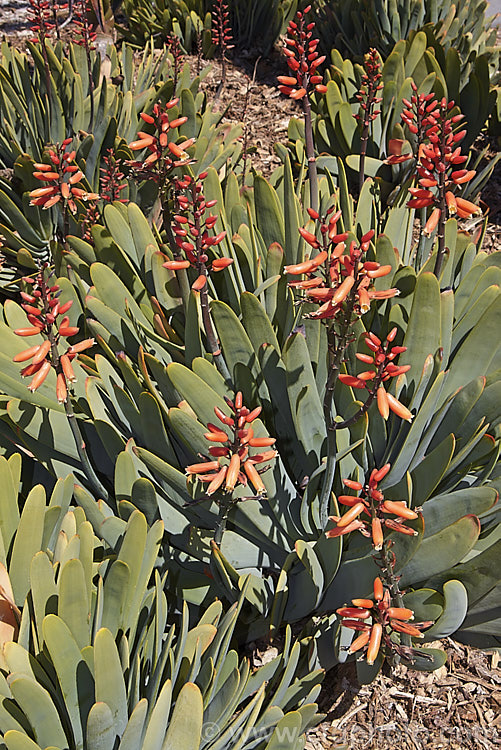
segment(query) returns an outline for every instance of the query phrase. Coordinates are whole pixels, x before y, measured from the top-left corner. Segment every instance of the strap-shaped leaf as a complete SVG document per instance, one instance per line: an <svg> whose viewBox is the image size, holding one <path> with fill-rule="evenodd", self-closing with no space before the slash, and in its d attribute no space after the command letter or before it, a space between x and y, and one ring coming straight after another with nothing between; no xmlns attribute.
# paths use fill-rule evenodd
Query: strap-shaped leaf
<svg viewBox="0 0 501 750"><path fill-rule="evenodd" d="M114 639L110 631L102 627L96 634L94 645L95 696L97 702L107 704L110 709L115 734L121 736L125 729L128 720L126 691L120 659Z"/></svg>
<svg viewBox="0 0 501 750"><path fill-rule="evenodd" d="M454 580L450 580L444 584L443 590L444 598L444 607L443 612L431 628L427 629L425 633L425 641L430 641L435 639L447 637L458 630L463 622L466 616L468 608L468 598L466 589L460 581Z"/></svg>
<svg viewBox="0 0 501 750"><path fill-rule="evenodd" d="M66 747L67 741L58 712L48 692L37 682L24 676L16 676L14 673L8 681L13 697L25 714L32 728L35 739L43 748L56 744L60 747Z"/></svg>
<svg viewBox="0 0 501 750"><path fill-rule="evenodd" d="M174 708L165 739L162 750L199 750L202 733L203 717L203 702L201 693L198 687L192 683L186 683L179 694Z"/></svg>
<svg viewBox="0 0 501 750"><path fill-rule="evenodd" d="M105 702L97 702L92 707L87 718L86 737L86 747L90 750L107 750L112 747L118 733L117 728L116 721L110 708Z"/></svg>
<svg viewBox="0 0 501 750"><path fill-rule="evenodd" d="M9 574L17 605L22 606L30 587L30 566L32 558L40 549L42 540L44 516L46 505L45 491L42 485L37 485L31 491L26 499L17 530L13 545L9 569Z"/></svg>
<svg viewBox="0 0 501 750"><path fill-rule="evenodd" d="M480 532L480 523L475 515L467 515L433 535L423 539L415 555L403 568L401 585L404 587L413 582L426 581L432 577L448 569L457 563L471 550L477 539Z"/></svg>

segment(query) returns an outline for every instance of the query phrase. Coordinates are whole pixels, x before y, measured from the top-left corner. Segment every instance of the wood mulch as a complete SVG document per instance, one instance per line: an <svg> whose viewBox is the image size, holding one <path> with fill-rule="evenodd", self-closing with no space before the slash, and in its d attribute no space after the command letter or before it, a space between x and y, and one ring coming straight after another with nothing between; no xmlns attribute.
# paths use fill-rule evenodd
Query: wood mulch
<svg viewBox="0 0 501 750"><path fill-rule="evenodd" d="M346 745L347 750L434 750L438 748L450 748L454 750L493 749L499 747L501 742L501 671L497 668L499 657L498 653L490 654L459 644L449 638L431 645L446 649L448 656L446 664L434 672L415 672L399 665L391 675L381 675L369 686L360 686L357 681L354 663L341 666L326 677L321 698L321 709L328 714L326 719L309 733L305 750L324 750Z"/></svg>
<svg viewBox="0 0 501 750"><path fill-rule="evenodd" d="M400 666L390 674L381 674L370 686L358 685L354 663L342 665L326 675L320 699L321 710L327 714L325 720L308 734L306 750L331 750L344 746L350 750L424 750L442 748L465 750L499 748L501 741L501 672L498 668L499 654L483 652L457 643L449 638L438 644L448 653L447 663L434 673L415 672ZM276 87L276 75L285 72L283 62L276 56L258 62L256 68L252 55L240 54L239 59L229 65L227 82L217 104L225 113L225 120L246 123L248 144L254 151L249 157L250 165L269 176L280 163L273 147L275 142L286 141L289 118L300 113L298 105L280 94ZM501 164L499 164L481 198L489 209L487 230L484 248L490 252L501 249ZM0 34L14 40L21 48L28 34L25 17L27 0L0 0ZM220 69L217 62L203 84L208 93L214 95L220 80ZM500 143L490 139L490 155L496 154Z"/></svg>

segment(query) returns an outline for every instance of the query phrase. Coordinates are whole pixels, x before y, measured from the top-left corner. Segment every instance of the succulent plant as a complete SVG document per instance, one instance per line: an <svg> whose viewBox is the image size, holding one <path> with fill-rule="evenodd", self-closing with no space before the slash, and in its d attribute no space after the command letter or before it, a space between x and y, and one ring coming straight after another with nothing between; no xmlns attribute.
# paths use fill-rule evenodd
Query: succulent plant
<svg viewBox="0 0 501 750"><path fill-rule="evenodd" d="M300 646L284 650L293 667L275 675L265 691L305 696L316 676L291 684L303 648L302 674L362 652L373 676L384 660L404 660L426 670L443 663L443 653L417 643L464 629L464 638L498 637L498 622L489 618L489 602L496 601L499 579L495 569L479 574L497 550L499 463L498 375L501 362L495 336L499 314L499 261L446 216L444 191L471 178L471 168L456 170L455 131L434 56L423 48L425 33L400 43L382 68L373 50L363 69L344 64L327 87L325 105L340 138L313 189L305 181L307 162L316 161L297 123L291 124L296 180L287 148L278 148L283 163L268 182L255 172L245 180L233 171L239 160L238 129L228 128L227 143L194 83L150 87L145 102L130 103L130 121L107 120L111 143L89 135L76 149L62 139L47 141L46 155L18 158L17 168L30 210L53 212L50 286L33 257L35 288L21 277L22 305L9 298L0 309L0 447L7 457L19 446L45 478L76 476L73 515L90 520L102 584L91 601L97 618L108 575L119 575L120 552L132 525L165 529L146 596L145 639L129 638L123 626L115 644L132 691L126 719L150 688L146 665L162 640L166 662L151 691L171 676L176 657L155 630L164 632L165 598L185 611L182 631L213 605L216 596L231 608L232 633L239 643L276 635L284 625L306 620ZM83 226L71 220L73 205L96 187L101 163L114 145L129 164L129 190L109 194ZM374 168L371 143L389 135L387 168L401 170L418 121L430 143L416 145L420 183L409 203L410 165L406 182L391 196ZM196 716L217 678L213 636L205 651L198 646L182 680L199 684L177 693L170 729L182 722L175 711L186 702ZM304 99L316 77L317 49L302 15L291 27L289 94ZM438 242L412 243L415 199L440 212ZM29 220L17 228L10 200L2 204L4 224L20 257L25 233L35 245ZM225 718L237 722L262 710L245 692ZM30 610L23 607L18 641L29 652L32 634ZM344 158L360 179L357 201L350 193ZM350 154L357 131L354 115L359 115L364 145L359 155ZM328 137L326 115L318 101L317 134ZM33 379L27 389L19 379L19 361ZM22 351L19 338L27 328L27 314L31 347ZM301 58L302 41L308 41L311 66ZM230 743L228 724L214 747ZM57 349L64 336L74 336L67 352ZM438 101L427 99L434 85L442 87ZM303 731L306 721L279 716ZM444 167L444 185L430 184ZM48 185L34 187L33 171ZM431 235L433 213L422 222ZM87 644L95 650L100 629Z"/></svg>
<svg viewBox="0 0 501 750"><path fill-rule="evenodd" d="M42 485L33 486L19 512L17 490L22 471L21 455L13 454L7 459L0 457L0 470L4 493L0 519L2 550L8 550L0 563L3 600L11 615L3 617L1 669L5 672L0 709L0 732L6 747L15 750L22 747L97 748L117 744L122 748L168 747L187 748L253 746L257 738L266 749L278 748L282 730L290 726L298 748L303 746L305 730L320 718L315 703L323 673L319 670L300 676L301 646L287 635L283 653L251 672L248 659L241 660L229 646L243 601L239 601L224 614L221 602L214 602L191 627L186 604L180 617L170 612L163 588L168 568L168 557L160 558L163 524L158 520L149 529L144 514L134 510L126 521L109 516L99 540L81 508L71 508L72 494L82 492L70 476L56 482L48 505Z"/></svg>
<svg viewBox="0 0 501 750"><path fill-rule="evenodd" d="M485 17L489 5L483 0L469 0L459 3L443 0L439 2L415 0L380 0L374 4L366 0L328 0L320 0L316 7L322 34L322 44L326 51L336 48L360 60L370 47L376 47L385 59L389 56L394 45L401 40L410 40L416 32L425 31L427 38L427 46L434 46L437 57L447 55L451 49L458 50L461 70L460 75L463 83L468 80L472 64L477 57L486 55L494 83L499 77L499 49L496 45L496 36L492 17Z"/></svg>
<svg viewBox="0 0 501 750"><path fill-rule="evenodd" d="M455 102L457 106L452 115L461 113L465 115L463 149L468 149L478 136L495 107L496 93L490 86L487 64L482 57L477 57L465 85L460 83L457 74L459 59L455 50L451 49L445 59L438 56L428 47L425 32L418 32L411 40L398 42L382 65L381 72L381 115L373 121L367 141L363 140L363 120L356 124L361 111L358 96L363 87L363 76L367 75L363 66L343 58L337 50L332 51L332 64L327 74L329 80L325 96L317 96L313 103L315 144L318 168L337 174L339 156L346 160L349 178L353 180L360 175L360 145L366 142L364 173L377 178L383 206L398 201L399 190L405 189L409 174L409 165L393 157L413 153L413 136L400 120L404 109L403 100L410 100L413 94L413 86L417 86L419 95L428 96L433 92L439 101L444 97ZM304 159L304 135L302 123L292 118L289 125L289 146L293 163L299 168ZM470 200L476 197L489 178L498 160L495 156L477 175L472 183L466 186L462 197ZM477 159L470 158L468 168L475 170L485 154L480 154Z"/></svg>
<svg viewBox="0 0 501 750"><path fill-rule="evenodd" d="M98 505L87 491L76 497L98 530L107 515L119 519L137 507L152 521L163 519L172 552L170 588L196 608L218 594L231 603L237 600L246 575L251 571L238 625L239 638L250 639L314 613L325 618L349 598L369 596L375 571L368 539L324 539L319 520L325 429L321 403L326 380L326 344L319 319L298 319L282 273L283 266L301 261L309 233L286 241L282 210L301 227L293 185L284 168L282 194L256 176L253 194L240 197L228 181L224 197L216 171L210 170L204 182L205 197L219 201L215 232L236 226L221 242L234 264L210 283L211 315L232 382L231 387L217 371L197 320L198 292L192 292L184 311L173 271L165 267L165 248L152 232L143 214L133 203L108 205L104 212L106 225L93 228L94 245L69 237L70 252L62 260L61 271L81 278L86 298L67 279L61 278L62 300L74 299L69 323L86 323L85 336L94 335L100 347L79 357L73 395L78 420L95 469L109 496ZM346 371L355 377L367 364L354 353L370 354L363 345L368 329L378 336L397 327L393 345L408 347L404 362L411 366L388 392L415 416L410 424L389 413L386 423L375 400L363 420L336 432L336 483L347 477L359 482L373 466L392 465L380 485L386 500L423 508L424 527L419 519L409 523L417 535L395 534L395 551L404 589L419 591L435 578L440 612L419 619L441 621L442 633L459 629L465 599L454 617L446 615L445 582L455 580L466 555L477 555L483 544L483 516L492 524L498 446L497 420L496 381L499 353L491 344L499 303L496 256L476 255L476 249L451 218L446 225L448 253L438 282L432 273L433 255L419 274L396 257L391 240L381 235L368 253L392 269L387 276L375 279L376 289L398 288L400 296L378 301L356 326L356 341L347 348ZM220 547L213 542L220 505L197 484L194 494L186 483L185 468L200 461L198 454L209 455L208 425L214 422L214 406L230 419L226 398L233 399L238 386L249 409L263 408L253 424L256 439L275 437L279 456L261 477L268 499L250 497L245 486L234 490L239 501L230 510ZM32 394L18 381L17 368L9 361L20 349L10 328L20 327L21 311L15 302L4 305L1 389L10 397L4 400L3 433L21 441L56 476L73 470L89 486L76 452L70 451L70 431L56 399L52 375ZM335 414L346 419L361 407L356 395L341 379L334 392ZM371 226L370 200L364 200L357 211L353 236ZM335 617L329 628L339 632L337 658L344 658L345 632ZM349 197L341 193L341 221L348 222ZM322 206L328 195L325 178L320 181ZM318 646L319 659L334 660ZM114 488L108 479L116 464ZM337 513L333 498L329 513Z"/></svg>

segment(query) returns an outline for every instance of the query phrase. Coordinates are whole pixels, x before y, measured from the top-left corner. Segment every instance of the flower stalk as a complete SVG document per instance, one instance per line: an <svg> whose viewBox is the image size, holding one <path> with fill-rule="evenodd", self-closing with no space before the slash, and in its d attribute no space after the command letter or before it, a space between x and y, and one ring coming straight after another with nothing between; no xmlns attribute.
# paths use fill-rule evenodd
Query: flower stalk
<svg viewBox="0 0 501 750"><path fill-rule="evenodd" d="M60 288L57 284L50 285L50 279L54 272L47 273L47 265L44 265L34 280L25 276L24 281L32 287L31 293L22 292L22 306L32 327L18 328L14 332L23 338L41 334L44 338L43 343L29 348L16 355L13 361L25 363L31 360L31 364L25 365L20 374L24 377L32 377L29 388L33 392L41 386L52 369L56 372L56 395L58 402L63 404L83 471L97 496L107 499L108 493L96 475L88 456L85 443L69 397L69 387L76 379L71 362L80 353L94 345L94 339L87 339L67 347L65 353L61 354L59 348L62 339L76 335L79 331L78 327L69 325L69 318L66 314L72 305L72 300L61 305L59 300Z"/></svg>
<svg viewBox="0 0 501 750"><path fill-rule="evenodd" d="M318 212L319 208L318 176L313 135L311 105L309 97L314 90L320 93L325 93L327 87L322 84L322 76L318 74L317 68L324 62L326 56L319 56L317 49L319 38L313 38L313 31L315 23L305 23L307 14L311 11L311 4L302 11L298 11L294 20L289 22L283 51L287 59L287 64L290 70L290 75L278 77L280 91L292 99L300 102L303 110L305 127L305 144L308 163L308 172L310 192L310 206L314 212Z"/></svg>
<svg viewBox="0 0 501 750"><path fill-rule="evenodd" d="M384 87L380 82L382 75L380 69L380 59L376 49L371 48L365 58L365 72L362 78L360 91L356 96L359 101L363 114L358 114L354 115L355 119L362 123L362 129L360 151L359 182L359 194L361 193L365 179L365 163L370 129L370 125L381 112L373 108L382 101L382 97L376 94Z"/></svg>
<svg viewBox="0 0 501 750"><path fill-rule="evenodd" d="M239 486L252 488L254 494L250 496L266 499L266 489L261 476L270 466L259 466L273 459L279 454L272 447L276 440L271 437L255 437L252 424L261 414L261 406L251 410L243 404L242 392L238 391L233 400L224 397L229 413L225 413L221 408L215 407L214 412L220 424L208 423L205 438L211 444L206 455L200 454L201 462L187 466L185 470L189 481L196 479L208 485L204 497L209 498L215 496L219 509L215 530L214 541L217 545L221 544L229 513L232 507L243 499L234 494ZM251 453L251 449L257 449L257 453Z"/></svg>

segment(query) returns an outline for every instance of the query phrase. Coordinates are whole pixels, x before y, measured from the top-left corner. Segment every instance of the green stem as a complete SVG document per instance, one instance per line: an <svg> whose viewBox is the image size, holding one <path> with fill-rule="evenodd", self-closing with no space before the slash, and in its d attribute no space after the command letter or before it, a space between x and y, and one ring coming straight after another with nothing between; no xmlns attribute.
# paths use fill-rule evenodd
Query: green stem
<svg viewBox="0 0 501 750"><path fill-rule="evenodd" d="M367 118L364 120L364 124L361 139L360 153L359 176L359 196L361 194L365 180L365 167L366 155L369 133L369 121Z"/></svg>
<svg viewBox="0 0 501 750"><path fill-rule="evenodd" d="M219 341L216 334L210 314L210 310L208 292L206 283L204 287L200 292L200 302L203 322L208 346L211 352L217 369L228 385L231 386L232 384L231 376L221 350ZM205 264L202 264L202 273L207 276Z"/></svg>
<svg viewBox="0 0 501 750"><path fill-rule="evenodd" d="M225 529L226 529L227 520L228 516L232 503L221 502L219 509L218 517L216 522L216 526L214 536L214 541L220 548Z"/></svg>
<svg viewBox="0 0 501 750"><path fill-rule="evenodd" d="M87 478L98 498L108 499L108 493L98 478L91 464L86 450L86 446L76 417L73 410L69 394L64 404L66 415L72 433L83 470Z"/></svg>
<svg viewBox="0 0 501 750"><path fill-rule="evenodd" d="M445 189L445 174L440 172L439 183L439 207L441 211L438 224L437 237L438 244L437 255L434 270L435 276L439 279L442 270L445 253L445 232L446 212Z"/></svg>
<svg viewBox="0 0 501 750"><path fill-rule="evenodd" d="M163 225L167 235L169 245L175 260L180 260L179 251L172 230L170 212L168 206L168 197L163 190L160 195L160 199L162 207ZM176 277L179 284L185 315L187 315L188 303L191 292L186 269L176 270Z"/></svg>
<svg viewBox="0 0 501 750"><path fill-rule="evenodd" d="M200 291L200 301L203 323L208 346L213 356L214 362L218 370L228 385L232 385L231 377L226 363L220 347L220 344L211 319L207 283L207 275L208 277L206 262L203 260L198 263L198 272L205 276L205 285ZM199 258L205 253L202 244L202 228L199 214L196 209L197 205L196 183L193 179L192 186L192 196L194 211L194 221L196 233L195 244L197 257Z"/></svg>
<svg viewBox="0 0 501 750"><path fill-rule="evenodd" d="M313 137L312 119L311 112L311 106L307 93L302 99L305 122L305 142L308 165L308 170L310 194L310 205L313 210L318 212L319 208L318 177Z"/></svg>

